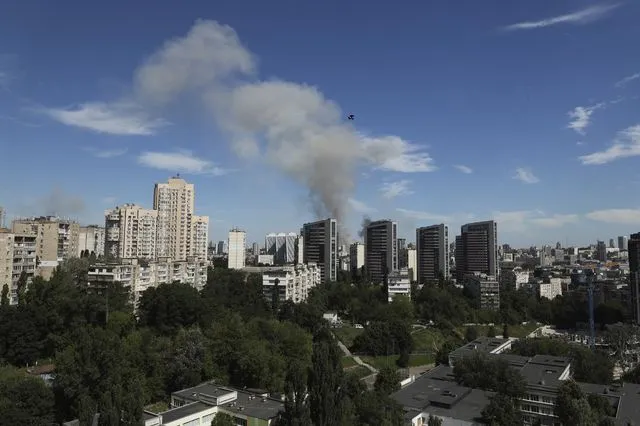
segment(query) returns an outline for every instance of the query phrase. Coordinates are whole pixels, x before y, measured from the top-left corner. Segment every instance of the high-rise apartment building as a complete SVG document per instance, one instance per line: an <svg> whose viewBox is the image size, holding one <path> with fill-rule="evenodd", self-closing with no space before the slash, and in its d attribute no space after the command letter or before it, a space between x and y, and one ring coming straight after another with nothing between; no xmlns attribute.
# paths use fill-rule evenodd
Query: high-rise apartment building
<svg viewBox="0 0 640 426"><path fill-rule="evenodd" d="M468 274L479 273L498 278L499 274L498 240L497 233L497 225L494 220L466 224L461 227L461 235L456 237L456 277L458 282L462 284L464 277Z"/></svg>
<svg viewBox="0 0 640 426"><path fill-rule="evenodd" d="M0 292L6 284L10 290L12 286L12 280L14 240L14 235L7 229L0 227Z"/></svg>
<svg viewBox="0 0 640 426"><path fill-rule="evenodd" d="M331 218L323 220L304 224L301 233L303 243L302 258L304 263L316 263L320 270L321 282L324 283L337 280L337 272L339 264L338 259L338 236L337 221Z"/></svg>
<svg viewBox="0 0 640 426"><path fill-rule="evenodd" d="M606 262L607 260L607 247L604 241L597 241L596 250L596 257L598 261L602 262Z"/></svg>
<svg viewBox="0 0 640 426"><path fill-rule="evenodd" d="M632 301L632 310L634 323L640 325L640 232L631 235L628 241L629 266L630 272L630 282Z"/></svg>
<svg viewBox="0 0 640 426"><path fill-rule="evenodd" d="M4 228L5 224L5 216L6 214L4 209L1 205L0 207L0 228Z"/></svg>
<svg viewBox="0 0 640 426"><path fill-rule="evenodd" d="M157 220L158 212L133 204L125 204L105 211L105 245L104 252L106 257L110 259L128 259L133 258L156 259L158 254L156 242L157 230Z"/></svg>
<svg viewBox="0 0 640 426"><path fill-rule="evenodd" d="M216 253L217 255L221 255L229 253L228 252L228 241L219 241L217 244Z"/></svg>
<svg viewBox="0 0 640 426"><path fill-rule="evenodd" d="M31 283L33 278L36 274L38 266L38 258L36 254L37 250L37 236L30 234L13 234L13 252L10 292L9 294L10 304L18 304L18 286L20 278L24 274L26 278L27 288ZM52 272L44 270L47 275Z"/></svg>
<svg viewBox="0 0 640 426"><path fill-rule="evenodd" d="M445 279L449 279L449 245L448 226L444 224L439 224L416 229L417 261L417 280L419 284L436 283L441 275Z"/></svg>
<svg viewBox="0 0 640 426"><path fill-rule="evenodd" d="M365 266L367 273L373 284L382 284L385 278L390 272L398 270L397 231L397 223L389 220L372 221L365 229L364 241L365 245Z"/></svg>
<svg viewBox="0 0 640 426"><path fill-rule="evenodd" d="M278 265L291 264L296 263L296 247L298 236L296 233L271 233L266 235L265 240L265 250L267 255L273 255L274 259L274 264Z"/></svg>
<svg viewBox="0 0 640 426"><path fill-rule="evenodd" d="M77 256L81 257L83 253L92 253L96 256L104 256L105 240L105 228L97 225L90 225L88 226L79 228L79 239Z"/></svg>
<svg viewBox="0 0 640 426"><path fill-rule="evenodd" d="M15 234L36 236L36 255L39 261L36 273L45 279L49 279L55 269L61 261L77 256L78 251L79 231L79 224L75 221L58 218L56 217L49 216L25 219L17 219L12 222L12 232Z"/></svg>
<svg viewBox="0 0 640 426"><path fill-rule="evenodd" d="M178 176L169 178L168 183L156 183L154 190L154 201L153 208L158 211L157 220L157 253L158 257L180 261L192 256L206 260L206 246L208 239L208 216L194 216L195 192L194 186Z"/></svg>
<svg viewBox="0 0 640 426"><path fill-rule="evenodd" d="M407 250L407 266L411 282L417 282L417 249L410 244Z"/></svg>
<svg viewBox="0 0 640 426"><path fill-rule="evenodd" d="M246 265L246 235L245 231L235 228L229 231L228 244L228 269L243 269Z"/></svg>
<svg viewBox="0 0 640 426"><path fill-rule="evenodd" d="M625 236L618 236L618 246L619 250L627 250L628 248L628 238Z"/></svg>
<svg viewBox="0 0 640 426"><path fill-rule="evenodd" d="M359 273L364 266L365 262L365 247L363 243L359 242L356 242L350 245L350 267L352 274Z"/></svg>

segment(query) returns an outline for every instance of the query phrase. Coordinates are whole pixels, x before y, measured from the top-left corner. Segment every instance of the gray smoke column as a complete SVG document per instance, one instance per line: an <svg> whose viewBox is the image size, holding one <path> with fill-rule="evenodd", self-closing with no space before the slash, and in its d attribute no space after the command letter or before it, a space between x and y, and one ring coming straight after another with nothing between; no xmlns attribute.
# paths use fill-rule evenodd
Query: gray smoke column
<svg viewBox="0 0 640 426"><path fill-rule="evenodd" d="M149 111L157 110L189 94L200 98L219 127L228 134L232 149L243 158L264 158L271 164L308 190L311 209L318 219L333 217L343 224L348 206L348 199L355 186L355 174L358 163L367 162L383 170L410 172L433 170L432 159L418 148L395 136L376 138L362 137L346 120L346 115L335 102L327 99L316 87L279 80L260 80L256 58L242 43L233 28L214 21L198 20L186 35L168 41L136 70L133 81L132 100Z"/></svg>
<svg viewBox="0 0 640 426"><path fill-rule="evenodd" d="M371 217L364 215L361 224L361 228L359 232L359 236L364 239L366 232L367 227L371 224L372 220L369 218Z"/></svg>

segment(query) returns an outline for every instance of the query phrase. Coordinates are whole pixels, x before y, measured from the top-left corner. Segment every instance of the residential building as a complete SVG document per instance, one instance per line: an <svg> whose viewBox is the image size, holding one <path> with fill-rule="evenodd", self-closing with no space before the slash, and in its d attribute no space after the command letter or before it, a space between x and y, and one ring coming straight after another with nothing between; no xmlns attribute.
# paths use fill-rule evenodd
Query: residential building
<svg viewBox="0 0 640 426"><path fill-rule="evenodd" d="M416 232L417 260L417 280L419 284L437 283L439 278L448 279L450 274L449 269L449 249L448 226L444 224L441 224L418 228Z"/></svg>
<svg viewBox="0 0 640 426"><path fill-rule="evenodd" d="M373 284L380 284L384 283L386 277L390 272L398 270L397 231L397 223L390 220L380 220L371 222L366 226L364 234L365 254L365 267L369 278Z"/></svg>
<svg viewBox="0 0 640 426"><path fill-rule="evenodd" d="M357 274L361 271L364 266L365 262L365 247L363 243L360 242L356 242L350 245L350 266L352 274Z"/></svg>
<svg viewBox="0 0 640 426"><path fill-rule="evenodd" d="M324 220L304 224L301 231L303 245L302 258L304 263L315 263L320 269L321 282L324 283L337 280L338 262L338 228L336 219L329 218Z"/></svg>
<svg viewBox="0 0 640 426"><path fill-rule="evenodd" d="M252 245L252 253L255 257L256 256L260 255L260 251L259 246L257 242L254 242Z"/></svg>
<svg viewBox="0 0 640 426"><path fill-rule="evenodd" d="M426 426L429 416L436 416L446 425L481 425L482 411L495 393L467 387L458 384L453 373L453 367L457 361L464 357L479 353L505 361L525 379L526 391L518 404L525 425L541 424L546 426L560 424L554 410L559 387L567 380L571 379L571 362L569 358L545 355L536 355L529 357L503 353L512 345L510 340L483 337L471 342L449 353L450 366L440 365L417 378L413 378L400 390L392 394L391 398L403 406L408 424L415 426ZM611 417L614 425L629 425L640 416L640 385L628 383L607 386L602 384L578 383L583 392L589 395L598 395L604 397L611 405L615 414Z"/></svg>
<svg viewBox="0 0 640 426"><path fill-rule="evenodd" d="M177 282L190 285L200 291L206 283L207 277L207 261L193 258L182 261L176 261L168 259L145 261L136 258L124 259L120 258L117 262L99 263L91 266L87 276L88 287L100 290L110 283L117 282L129 289L132 304L136 307L145 290L156 287L161 284Z"/></svg>
<svg viewBox="0 0 640 426"><path fill-rule="evenodd" d="M631 292L633 320L636 324L640 325L640 232L631 235L628 242L629 272L630 270L629 280Z"/></svg>
<svg viewBox="0 0 640 426"><path fill-rule="evenodd" d="M265 240L265 248L266 254L274 255L274 263L278 265L293 264L296 262L296 250L298 235L295 233L271 233L266 235Z"/></svg>
<svg viewBox="0 0 640 426"><path fill-rule="evenodd" d="M496 277L500 276L499 275L498 238L497 233L497 225L495 221L490 221L478 222L466 224L461 227L461 235L456 237L456 258L455 256L457 281L463 281L465 276L470 273L481 273Z"/></svg>
<svg viewBox="0 0 640 426"><path fill-rule="evenodd" d="M222 413L232 416L233 425L260 426L269 426L275 424L280 414L284 409L283 401L270 397L265 391L246 389L242 390L219 385L212 381L203 383L194 387L172 393L170 409L160 413L144 412L144 426L199 426L210 425L217 414Z"/></svg>
<svg viewBox="0 0 640 426"><path fill-rule="evenodd" d="M388 276L388 283L387 288L388 302L392 302L393 298L399 295L407 297L411 297L411 280L410 273L408 268L403 268L398 270L390 272Z"/></svg>
<svg viewBox="0 0 640 426"><path fill-rule="evenodd" d="M7 229L0 227L0 292L6 284L10 290L12 287L12 275L14 251L14 235Z"/></svg>
<svg viewBox="0 0 640 426"><path fill-rule="evenodd" d="M411 282L417 282L417 249L411 246L407 248L407 265L409 272ZM448 258L447 261L448 263Z"/></svg>
<svg viewBox="0 0 640 426"><path fill-rule="evenodd" d="M626 236L618 236L618 248L621 250L627 250L628 248L628 237Z"/></svg>
<svg viewBox="0 0 640 426"><path fill-rule="evenodd" d="M208 239L208 227L209 219L205 216L198 216L194 215L195 193L194 185L187 182L178 176L169 178L167 183L157 183L154 188L154 201L153 208L158 211L157 218L157 251L158 257L167 257L173 260L184 260L188 257L197 257L206 260L206 246Z"/></svg>
<svg viewBox="0 0 640 426"><path fill-rule="evenodd" d="M91 254L92 252L95 256L100 257L104 255L105 243L105 228L97 225L90 225L85 227L81 226L79 230L78 248L76 256L81 257L84 252Z"/></svg>
<svg viewBox="0 0 640 426"><path fill-rule="evenodd" d="M500 287L498 282L494 276L489 276L485 274L476 273L474 274L467 274L464 278L464 286L470 293L475 300L477 308L492 310L498 310L500 307Z"/></svg>
<svg viewBox="0 0 640 426"><path fill-rule="evenodd" d="M207 259L207 247L209 235L209 216L200 216L194 215L191 219L191 235L189 243L189 253L186 257L194 257L198 259L205 260Z"/></svg>
<svg viewBox="0 0 640 426"><path fill-rule="evenodd" d="M263 265L274 265L274 256L269 254L262 254L256 256L256 263L258 266Z"/></svg>
<svg viewBox="0 0 640 426"><path fill-rule="evenodd" d="M518 290L529 282L530 274L528 271L524 271L520 268L515 268L513 269L502 269L500 276L500 284L506 288Z"/></svg>
<svg viewBox="0 0 640 426"><path fill-rule="evenodd" d="M228 241L220 241L217 243L217 247L216 254L220 255L227 254L228 254Z"/></svg>
<svg viewBox="0 0 640 426"><path fill-rule="evenodd" d="M299 235L296 241L296 264L302 264L304 261L304 239L302 235Z"/></svg>
<svg viewBox="0 0 640 426"><path fill-rule="evenodd" d="M158 211L147 209L135 204L125 204L105 211L105 242L104 249L105 257L111 260L120 259L138 258L152 260L158 258L157 243L157 221Z"/></svg>
<svg viewBox="0 0 640 426"><path fill-rule="evenodd" d="M306 301L311 290L321 283L320 271L316 264L311 263L292 266L284 266L280 268L269 268L262 273L262 282L263 294L268 302L273 301L274 294L277 286L278 296L278 300L281 302L288 300L298 303Z"/></svg>
<svg viewBox="0 0 640 426"><path fill-rule="evenodd" d="M36 271L36 275L48 280L59 263L64 260L71 258L76 257L78 252L79 232L79 225L76 221L50 216L24 219L17 219L13 221L12 230L13 234L28 235L36 236L36 255L38 258L38 263Z"/></svg>
<svg viewBox="0 0 640 426"><path fill-rule="evenodd" d="M6 214L4 209L1 205L0 207L0 228L4 228L5 224L5 218Z"/></svg>
<svg viewBox="0 0 640 426"><path fill-rule="evenodd" d="M246 263L246 232L237 228L235 228L229 231L228 242L228 269L241 269L245 267Z"/></svg>
<svg viewBox="0 0 640 426"><path fill-rule="evenodd" d="M33 277L37 275L38 259L37 253L38 243L37 245L38 238L36 235L28 234L13 234L13 248L10 293L10 304L18 304L18 283L23 273L25 274L27 281L27 286L31 284Z"/></svg>
<svg viewBox="0 0 640 426"><path fill-rule="evenodd" d="M559 278L550 278L548 283L544 282L538 283L535 285L535 289L539 298L546 298L552 300L557 296L562 296L562 280Z"/></svg>
<svg viewBox="0 0 640 426"><path fill-rule="evenodd" d="M601 262L606 262L607 260L607 249L606 245L604 241L597 241L596 250L596 259Z"/></svg>

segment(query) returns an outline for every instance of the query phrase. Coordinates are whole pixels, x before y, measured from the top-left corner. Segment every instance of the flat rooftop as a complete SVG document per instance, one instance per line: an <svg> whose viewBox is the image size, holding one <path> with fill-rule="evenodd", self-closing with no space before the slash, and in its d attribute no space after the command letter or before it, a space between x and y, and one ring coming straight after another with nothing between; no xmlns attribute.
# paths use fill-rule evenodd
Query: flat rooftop
<svg viewBox="0 0 640 426"><path fill-rule="evenodd" d="M487 354L508 342L509 339L494 338L484 337L478 337L478 338L468 343L463 346L456 349L450 353L450 356L457 357L463 357L471 354L475 351L482 353L487 353Z"/></svg>
<svg viewBox="0 0 640 426"><path fill-rule="evenodd" d="M257 389L252 392L245 390L240 390L229 387L218 385L213 382L206 382L196 386L172 393L172 396L178 397L186 400L203 403L210 407L211 404L199 401L199 395L201 394L213 397L220 397L233 392L237 392L237 398L219 405L220 409L231 414L236 414L266 420L276 417L280 411L284 409L283 402L277 399L261 396L262 390Z"/></svg>
<svg viewBox="0 0 640 426"><path fill-rule="evenodd" d="M177 408L171 409L159 414L161 414L163 423L167 423L176 421L188 416L210 409L212 405L201 402L194 402Z"/></svg>
<svg viewBox="0 0 640 426"><path fill-rule="evenodd" d="M452 381L451 368L447 366L438 366L418 378L408 386L392 394L392 398L404 407L405 417L407 421L427 409L432 414L468 422L473 422L477 420L493 393L461 386Z"/></svg>

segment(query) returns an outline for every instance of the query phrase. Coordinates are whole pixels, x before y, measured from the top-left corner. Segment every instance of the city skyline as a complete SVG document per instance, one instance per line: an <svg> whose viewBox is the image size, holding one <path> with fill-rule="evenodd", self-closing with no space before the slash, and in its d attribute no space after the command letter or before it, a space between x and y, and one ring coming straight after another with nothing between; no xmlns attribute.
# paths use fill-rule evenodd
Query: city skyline
<svg viewBox="0 0 640 426"><path fill-rule="evenodd" d="M301 224L335 216L355 240L363 215L398 222L398 235L411 241L416 228L445 222L454 236L465 222L496 220L500 242L519 247L547 244L582 245L636 232L640 226L640 207L627 198L639 189L640 126L637 115L640 90L640 58L628 55L640 34L633 18L640 6L629 2L596 9L581 1L573 5L517 2L496 10L469 3L463 10L452 5L411 4L400 8L335 4L336 8L302 5L298 19L289 19L289 5L277 2L255 14L246 14L247 4L213 5L195 2L179 10L160 4L150 8L127 6L129 19L124 23L114 11L126 3L116 1L94 7L73 0L54 6L42 1L37 9L25 4L0 9L0 90L0 140L4 140L0 176L7 183L20 173L20 185L0 186L0 203L6 210L6 219L55 213L77 219L82 224L101 223L104 209L127 203L150 206L149 186L179 172L200 190L195 210L210 217L210 240L221 241L235 225L247 230L247 241L259 241L272 230L295 231ZM22 23L54 16L66 31L40 31ZM318 37L329 22L334 30L331 37ZM29 158L30 173L23 173L21 158Z"/></svg>

